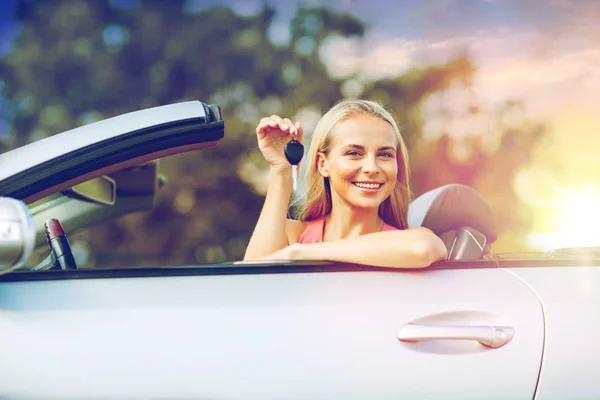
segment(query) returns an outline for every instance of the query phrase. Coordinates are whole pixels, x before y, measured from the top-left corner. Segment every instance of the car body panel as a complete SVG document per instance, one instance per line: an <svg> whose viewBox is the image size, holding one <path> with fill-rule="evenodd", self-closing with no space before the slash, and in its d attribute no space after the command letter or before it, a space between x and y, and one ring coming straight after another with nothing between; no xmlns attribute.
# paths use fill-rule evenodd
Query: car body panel
<svg viewBox="0 0 600 400"><path fill-rule="evenodd" d="M95 398L259 398L263 399L316 398L388 398L533 399L538 378L544 338L544 321L540 302L530 289L516 276L499 268L453 269L421 271L385 271L262 273L260 267L218 276L218 268L202 276L202 267L189 269L188 276L110 278L111 271L96 271L96 277L106 274L106 278L86 279L61 279L59 270L51 280L0 281L0 351L2 355L0 392L9 396L26 397L86 398L91 392ZM412 322L436 324L513 326L517 334L508 344L494 350L475 341L440 340L412 343L400 342L397 337L400 327Z"/></svg>
<svg viewBox="0 0 600 400"><path fill-rule="evenodd" d="M536 399L541 400L576 399L597 399L600 395L600 381L597 374L600 369L600 342L597 335L600 330L600 268L592 265L579 266L510 268L510 272L523 279L539 296L542 300L546 323L546 340L543 365Z"/></svg>

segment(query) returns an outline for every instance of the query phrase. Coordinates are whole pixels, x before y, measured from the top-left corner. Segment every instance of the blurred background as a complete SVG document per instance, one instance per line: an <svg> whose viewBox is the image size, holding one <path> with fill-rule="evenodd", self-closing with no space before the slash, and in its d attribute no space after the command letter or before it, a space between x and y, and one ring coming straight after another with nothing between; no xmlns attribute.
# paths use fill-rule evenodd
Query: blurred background
<svg viewBox="0 0 600 400"><path fill-rule="evenodd" d="M501 236L492 247L495 252L536 251L558 246L599 244L600 220L598 212L600 163L598 159L600 111L600 2L579 0L328 0L3 0L0 4L0 148L3 152L78 126L134 110L188 100L220 104L226 123L225 137L217 148L161 159L161 169L169 180L154 209L101 224L69 237L87 266L187 264L240 260L261 208L265 192L267 166L257 149L254 129L260 117L276 113L302 121L308 135L321 115L343 97L362 97L382 102L397 118L409 149L414 196L450 182L474 186L493 207Z"/></svg>

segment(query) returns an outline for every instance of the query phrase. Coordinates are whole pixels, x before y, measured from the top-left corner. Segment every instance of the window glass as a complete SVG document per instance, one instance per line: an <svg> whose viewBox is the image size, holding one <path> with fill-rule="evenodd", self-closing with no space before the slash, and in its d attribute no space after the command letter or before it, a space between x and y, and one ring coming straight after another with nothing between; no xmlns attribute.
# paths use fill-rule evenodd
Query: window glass
<svg viewBox="0 0 600 400"><path fill-rule="evenodd" d="M117 198L114 206L91 203L63 193L53 195L30 204L39 231L48 219L56 217L63 226L79 268L105 268L152 267L194 265L238 260L242 258L263 198L250 191L246 184L217 180L213 171L200 167L212 157L202 155L215 149L204 149L165 158L156 163L120 171L110 175L117 183ZM43 261L49 255L49 246L43 240L27 264L31 267ZM71 231L67 227L75 225L82 227ZM249 205L256 209L247 214ZM249 204L247 198L256 199Z"/></svg>

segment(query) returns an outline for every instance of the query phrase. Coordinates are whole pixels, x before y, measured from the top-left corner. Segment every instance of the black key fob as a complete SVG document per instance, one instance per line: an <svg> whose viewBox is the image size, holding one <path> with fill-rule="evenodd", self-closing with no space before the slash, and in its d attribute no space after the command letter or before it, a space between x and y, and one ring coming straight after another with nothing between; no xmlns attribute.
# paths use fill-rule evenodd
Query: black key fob
<svg viewBox="0 0 600 400"><path fill-rule="evenodd" d="M293 139L286 144L284 148L284 152L287 159L291 165L298 165L302 158L304 153L304 146L297 140Z"/></svg>

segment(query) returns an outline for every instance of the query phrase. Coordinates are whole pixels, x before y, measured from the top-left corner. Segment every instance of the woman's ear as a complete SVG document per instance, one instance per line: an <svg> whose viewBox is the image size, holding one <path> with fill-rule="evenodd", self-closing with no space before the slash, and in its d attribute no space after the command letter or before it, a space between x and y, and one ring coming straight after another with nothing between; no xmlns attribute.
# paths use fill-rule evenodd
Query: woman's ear
<svg viewBox="0 0 600 400"><path fill-rule="evenodd" d="M328 178L329 176L328 169L327 160L324 154L319 152L317 155L317 166L319 171L323 177Z"/></svg>

